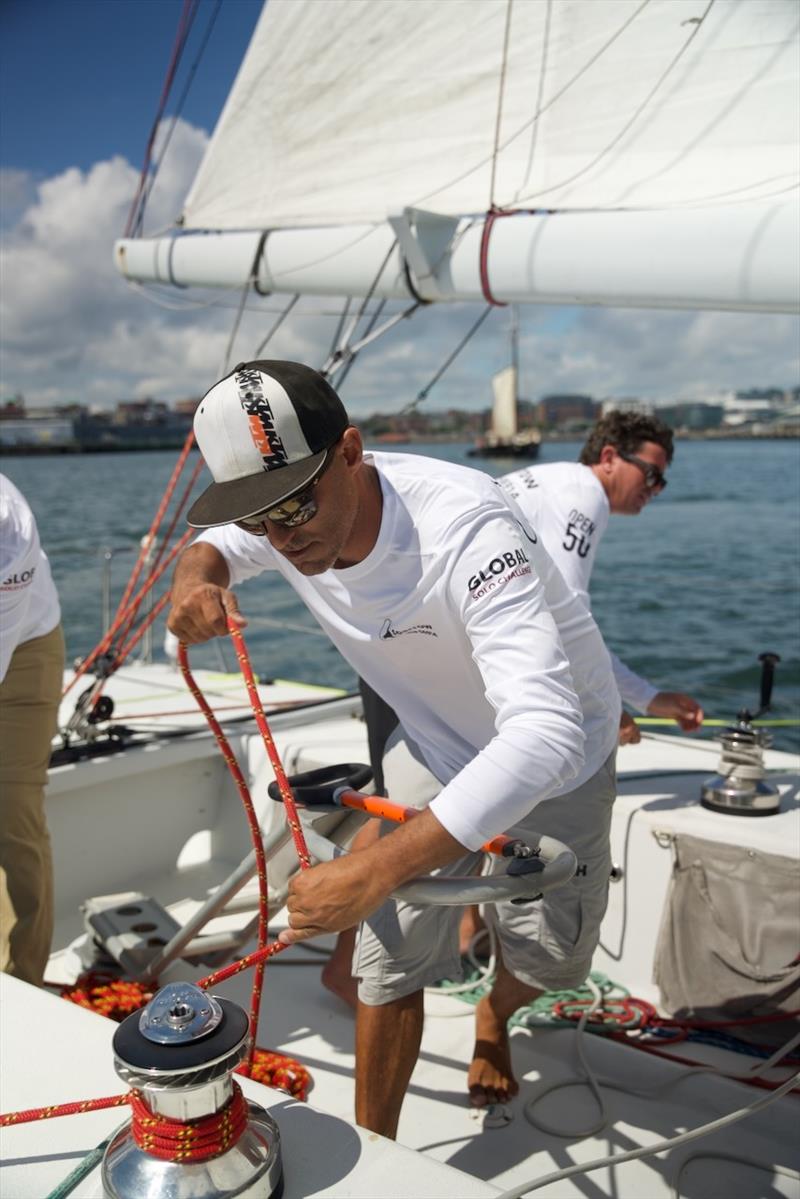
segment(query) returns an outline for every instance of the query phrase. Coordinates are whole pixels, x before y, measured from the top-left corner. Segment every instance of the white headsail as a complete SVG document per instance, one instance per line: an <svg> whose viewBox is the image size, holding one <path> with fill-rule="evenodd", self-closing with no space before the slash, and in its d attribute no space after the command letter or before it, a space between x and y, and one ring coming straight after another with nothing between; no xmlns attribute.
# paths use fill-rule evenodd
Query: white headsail
<svg viewBox="0 0 800 1199"><path fill-rule="evenodd" d="M798 302L798 186L800 167L798 10L794 0L442 0L430 5L384 0L269 0L184 207L182 230L231 231L233 242L185 237L182 244L121 242L117 257L126 273L139 279L228 285L247 281L262 232L271 231L257 268L262 289L365 294L396 235L401 245L384 272L376 294L407 298L404 265L426 299L480 299L488 293L507 301L591 302L790 309ZM494 224L483 273L479 264L484 215L491 207L521 211Z"/></svg>

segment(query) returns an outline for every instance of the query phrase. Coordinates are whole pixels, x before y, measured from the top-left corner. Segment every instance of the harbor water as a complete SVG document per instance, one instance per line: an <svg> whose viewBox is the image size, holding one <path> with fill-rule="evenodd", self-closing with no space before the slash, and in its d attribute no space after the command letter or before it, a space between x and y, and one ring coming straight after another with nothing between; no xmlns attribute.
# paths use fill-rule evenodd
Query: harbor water
<svg viewBox="0 0 800 1199"><path fill-rule="evenodd" d="M667 489L637 517L611 517L592 577L592 609L610 649L661 689L686 691L698 698L711 718L729 720L741 709L758 707L761 652L779 653L771 716L782 721L800 718L800 441L733 440L678 442ZM85 657L100 638L109 609L113 613L177 458L173 451L2 458L0 468L25 493L35 513L61 599L69 658ZM356 678L281 578L267 574L242 586L239 604L250 621L245 637L257 672L264 678L288 678L351 689ZM235 658L228 643L221 641L191 650L192 665L234 669ZM465 445L417 444L390 448L472 466ZM548 442L541 447L540 462L576 459L578 442ZM800 732L795 726L774 728L776 748L799 750ZM479 467L496 476L514 468L510 462L484 460ZM152 655L162 658L163 618L152 636ZM209 481L204 472L196 491Z"/></svg>

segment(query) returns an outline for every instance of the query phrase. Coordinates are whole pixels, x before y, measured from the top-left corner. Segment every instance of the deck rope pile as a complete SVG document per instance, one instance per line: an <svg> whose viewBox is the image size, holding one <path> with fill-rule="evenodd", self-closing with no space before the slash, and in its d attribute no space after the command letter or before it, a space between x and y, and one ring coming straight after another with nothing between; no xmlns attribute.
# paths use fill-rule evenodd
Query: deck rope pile
<svg viewBox="0 0 800 1199"><path fill-rule="evenodd" d="M63 987L60 992L61 998L118 1022L122 1022L128 1015L146 1005L153 996L153 987L134 980L125 980L100 971L85 971L71 986Z"/></svg>
<svg viewBox="0 0 800 1199"><path fill-rule="evenodd" d="M666 1051L668 1046L681 1042L711 1045L746 1056L769 1059L775 1047L742 1040L731 1031L744 1026L758 1026L800 1017L800 1009L769 1015L717 1021L709 1021L663 1017L652 1003L631 995L625 988L600 971L592 971L586 984L576 988L545 992L516 1012L509 1020L509 1028L572 1028L585 1017L584 1027L587 1032L604 1035L655 1055L689 1066L702 1066L701 1062ZM484 967L472 951L465 957L465 967L471 968L465 984L445 979L434 989L474 1005L490 991L494 981L494 971ZM761 1078L736 1076L738 1080L763 1089L774 1090L779 1084ZM792 1067L800 1064L800 1057L787 1053L782 1063Z"/></svg>

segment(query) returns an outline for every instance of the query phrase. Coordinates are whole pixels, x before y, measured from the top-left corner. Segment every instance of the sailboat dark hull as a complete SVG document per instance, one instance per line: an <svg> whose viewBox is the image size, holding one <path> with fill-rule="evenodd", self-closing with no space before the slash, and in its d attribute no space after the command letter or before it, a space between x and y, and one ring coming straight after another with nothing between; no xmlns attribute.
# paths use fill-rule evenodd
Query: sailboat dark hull
<svg viewBox="0 0 800 1199"><path fill-rule="evenodd" d="M509 442L492 444L478 444L470 448L467 452L469 457L493 458L506 458L534 460L539 456L540 443L532 442L525 444L516 444Z"/></svg>

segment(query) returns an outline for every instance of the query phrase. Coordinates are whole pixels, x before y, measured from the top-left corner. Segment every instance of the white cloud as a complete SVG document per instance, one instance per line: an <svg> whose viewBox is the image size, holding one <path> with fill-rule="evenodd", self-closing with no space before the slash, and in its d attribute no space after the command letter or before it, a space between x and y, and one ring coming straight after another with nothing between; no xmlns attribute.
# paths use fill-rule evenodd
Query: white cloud
<svg viewBox="0 0 800 1199"><path fill-rule="evenodd" d="M113 263L113 243L122 233L138 181L138 171L117 156L84 172L74 168L38 184L31 202L5 238L0 319L3 341L3 388L6 393L21 391L31 406L74 400L107 406L133 395L153 394L172 399L205 388L220 362L231 315L211 310L194 313L167 311L147 304L119 275ZM177 214L207 140L203 132L179 122L147 208L151 227L166 227ZM21 179L11 182L18 191L31 183Z"/></svg>
<svg viewBox="0 0 800 1199"><path fill-rule="evenodd" d="M112 261L114 240L122 234L138 180L138 170L118 156L82 172L75 167L43 182L22 171L0 171L5 231L0 318L3 342L3 393L22 392L31 406L74 400L112 407L119 399L148 395L171 400L204 391L221 371L240 298L238 293L217 293L206 308L180 292L153 291L150 304L119 276ZM520 309L521 392L532 399L556 391L583 392L599 397L641 395L657 400L709 396L725 389L758 385L794 386L800 374L798 325L793 316L527 307ZM428 384L482 310L477 304L424 309L363 352L347 379L343 395L354 414L404 407ZM490 375L508 362L508 312L494 312L424 401L426 408L484 408L490 403ZM154 234L172 226L208 140L205 132L179 121L148 205L146 231ZM264 353L322 364L337 322L338 301L307 299L300 304ZM256 300L244 316L233 350L233 361L251 356L287 299L279 296Z"/></svg>

